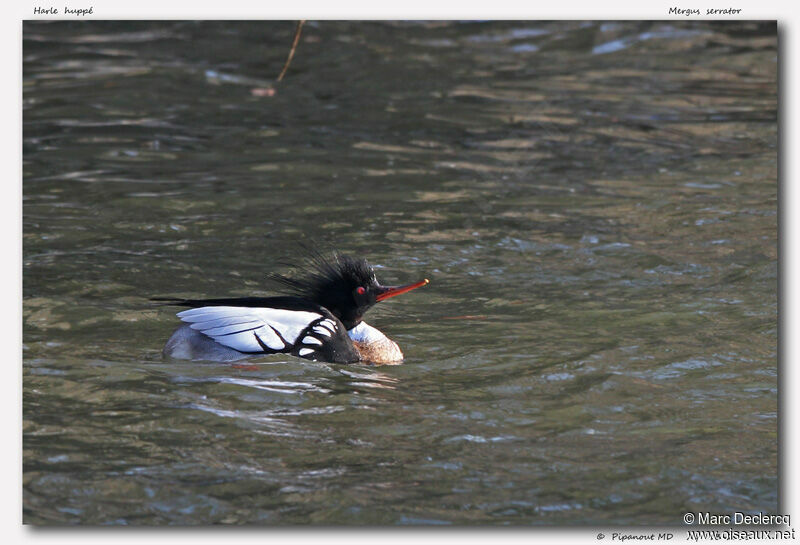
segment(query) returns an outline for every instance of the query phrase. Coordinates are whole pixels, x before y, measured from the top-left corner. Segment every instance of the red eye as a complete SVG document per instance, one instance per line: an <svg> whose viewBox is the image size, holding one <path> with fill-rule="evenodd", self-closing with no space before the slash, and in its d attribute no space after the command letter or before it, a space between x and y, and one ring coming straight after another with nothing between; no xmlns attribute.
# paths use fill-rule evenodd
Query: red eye
<svg viewBox="0 0 800 545"><path fill-rule="evenodd" d="M363 295L366 291L364 287L358 287L356 291L359 295Z"/></svg>

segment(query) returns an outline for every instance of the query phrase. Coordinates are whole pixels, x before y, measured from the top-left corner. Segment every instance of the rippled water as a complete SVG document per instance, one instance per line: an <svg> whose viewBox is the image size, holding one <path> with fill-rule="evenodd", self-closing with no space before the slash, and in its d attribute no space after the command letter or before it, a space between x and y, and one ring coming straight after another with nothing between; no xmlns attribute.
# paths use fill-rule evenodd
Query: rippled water
<svg viewBox="0 0 800 545"><path fill-rule="evenodd" d="M775 24L690 22L308 23L286 80L275 84L293 35L293 22L127 22L26 22L24 26L24 347L24 522L34 524L680 524L683 511L777 511L777 57ZM265 278L295 256L300 242L369 257L385 284L431 278L427 287L378 306L367 319L397 341L408 357L401 367L315 364L288 357L255 358L242 365L161 360L160 348L178 323L171 309L152 306L149 296L219 297L270 294Z"/></svg>

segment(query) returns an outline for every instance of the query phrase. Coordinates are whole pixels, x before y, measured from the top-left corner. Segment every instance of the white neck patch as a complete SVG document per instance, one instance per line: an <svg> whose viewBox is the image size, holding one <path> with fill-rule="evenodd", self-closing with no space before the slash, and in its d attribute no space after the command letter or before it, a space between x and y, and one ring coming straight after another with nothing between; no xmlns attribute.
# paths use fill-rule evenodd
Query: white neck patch
<svg viewBox="0 0 800 545"><path fill-rule="evenodd" d="M367 324L363 320L360 324L348 331L348 336L354 341L368 344L381 341L388 338L381 332L377 329Z"/></svg>

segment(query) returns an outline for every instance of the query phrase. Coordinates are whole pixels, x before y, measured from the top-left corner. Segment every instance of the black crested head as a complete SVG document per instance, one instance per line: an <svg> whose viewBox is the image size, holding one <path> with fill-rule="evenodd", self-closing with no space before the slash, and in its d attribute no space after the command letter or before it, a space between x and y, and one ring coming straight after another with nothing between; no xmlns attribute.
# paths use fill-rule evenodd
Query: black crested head
<svg viewBox="0 0 800 545"><path fill-rule="evenodd" d="M407 292L428 283L427 279L416 283L403 286L381 286L377 280L372 266L363 258L355 258L334 252L330 258L317 252L311 252L307 267L308 272L296 278L278 274L270 275L271 280L289 288L294 295L304 298L324 307L341 320L346 329L350 330L361 322L364 314L378 302Z"/></svg>
<svg viewBox="0 0 800 545"><path fill-rule="evenodd" d="M270 279L289 288L293 294L307 299L326 308L339 318L348 330L360 323L365 312L377 302L379 286L373 269L365 259L359 259L336 253L329 257L316 253L311 256L308 263L308 271L295 278L279 274L270 275Z"/></svg>

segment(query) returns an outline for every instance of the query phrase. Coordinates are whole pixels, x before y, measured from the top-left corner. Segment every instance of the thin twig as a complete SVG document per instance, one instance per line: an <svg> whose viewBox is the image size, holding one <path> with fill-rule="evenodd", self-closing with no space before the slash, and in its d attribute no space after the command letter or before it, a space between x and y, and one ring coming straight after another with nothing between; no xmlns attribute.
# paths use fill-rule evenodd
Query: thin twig
<svg viewBox="0 0 800 545"><path fill-rule="evenodd" d="M301 34L302 28L306 21L304 20L299 20L296 27L292 46L282 70L280 74L277 79L278 83L282 80L289 67L295 53Z"/></svg>

